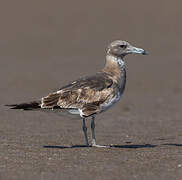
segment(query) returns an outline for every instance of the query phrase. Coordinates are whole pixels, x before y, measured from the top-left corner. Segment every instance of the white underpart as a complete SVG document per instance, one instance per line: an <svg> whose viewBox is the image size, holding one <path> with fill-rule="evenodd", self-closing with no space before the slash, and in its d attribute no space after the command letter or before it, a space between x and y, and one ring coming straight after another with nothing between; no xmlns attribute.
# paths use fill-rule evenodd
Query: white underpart
<svg viewBox="0 0 182 180"><path fill-rule="evenodd" d="M80 110L76 109L71 109L67 111L69 112L69 113L77 115L77 114L81 114L80 113ZM81 113L82 113L82 112L81 111ZM81 116L82 115L80 115L80 116Z"/></svg>
<svg viewBox="0 0 182 180"><path fill-rule="evenodd" d="M105 103L101 104L101 110L104 111L105 111L111 107L118 102L121 98L122 95L119 91L113 98L111 95L109 99L108 97L108 99Z"/></svg>
<svg viewBox="0 0 182 180"><path fill-rule="evenodd" d="M82 111L82 109L78 109L79 113L81 117L84 117L84 115Z"/></svg>
<svg viewBox="0 0 182 180"><path fill-rule="evenodd" d="M62 109L65 110L69 113L73 115L80 115L80 117L83 117L83 113L81 109L71 109L67 108L69 109Z"/></svg>

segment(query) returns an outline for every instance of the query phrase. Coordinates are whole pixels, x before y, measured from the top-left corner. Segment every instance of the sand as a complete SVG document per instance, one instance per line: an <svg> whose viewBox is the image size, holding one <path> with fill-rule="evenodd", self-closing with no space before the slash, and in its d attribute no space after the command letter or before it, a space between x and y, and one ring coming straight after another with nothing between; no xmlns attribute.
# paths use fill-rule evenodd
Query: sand
<svg viewBox="0 0 182 180"><path fill-rule="evenodd" d="M172 1L114 1L76 1L72 2L62 1L48 1L38 0L36 1L4 1L0 7L0 19L1 23L0 34L0 100L0 179L40 179L101 179L105 180L116 179L125 179L150 180L163 179L167 180L176 179L182 179L182 114L181 110L182 104L182 77L181 40L182 24L181 20L182 14L181 8L182 2L176 0ZM97 143L103 145L113 144L113 148L92 148L84 147L84 139L81 120L74 119L50 113L15 110L8 109L4 104L25 102L40 98L73 80L85 75L91 75L98 71L105 65L105 50L109 42L117 39L127 40L135 46L143 48L150 52L148 56L131 55L126 57L127 71L127 83L125 92L122 99L114 108L96 117L96 133ZM87 121L88 127L90 127L90 120Z"/></svg>

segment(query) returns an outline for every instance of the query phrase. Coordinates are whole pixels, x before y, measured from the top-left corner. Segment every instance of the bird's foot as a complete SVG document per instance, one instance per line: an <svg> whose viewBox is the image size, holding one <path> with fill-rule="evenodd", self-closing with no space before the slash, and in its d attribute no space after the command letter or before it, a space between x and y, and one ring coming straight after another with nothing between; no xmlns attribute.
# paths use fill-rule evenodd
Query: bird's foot
<svg viewBox="0 0 182 180"><path fill-rule="evenodd" d="M101 145L93 144L90 146L94 147L98 147L99 149L99 147L104 148L109 148L111 146Z"/></svg>

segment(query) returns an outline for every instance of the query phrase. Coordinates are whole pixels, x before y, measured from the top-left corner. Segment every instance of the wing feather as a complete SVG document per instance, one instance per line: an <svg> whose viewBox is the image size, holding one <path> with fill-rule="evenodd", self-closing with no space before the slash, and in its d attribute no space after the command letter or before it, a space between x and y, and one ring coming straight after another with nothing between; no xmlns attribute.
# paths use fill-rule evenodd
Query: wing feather
<svg viewBox="0 0 182 180"><path fill-rule="evenodd" d="M112 79L107 76L106 73L98 73L94 76L88 77L86 77L73 82L68 85L63 87L56 92L52 93L47 96L42 98L41 105L42 108L53 108L58 106L61 108L67 108L86 109L92 113L97 111L98 109L99 104L104 102L112 93L112 88L110 88L113 84L113 83Z"/></svg>

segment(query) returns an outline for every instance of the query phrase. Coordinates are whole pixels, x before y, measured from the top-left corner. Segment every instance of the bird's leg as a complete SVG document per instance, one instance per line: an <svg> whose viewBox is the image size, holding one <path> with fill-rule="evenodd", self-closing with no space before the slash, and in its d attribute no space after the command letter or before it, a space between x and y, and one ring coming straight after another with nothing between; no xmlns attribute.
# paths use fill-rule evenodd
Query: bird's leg
<svg viewBox="0 0 182 180"><path fill-rule="evenodd" d="M92 146L95 147L109 147L111 146L98 145L96 144L95 131L95 118L96 117L92 116L91 124L91 128L92 140Z"/></svg>
<svg viewBox="0 0 182 180"><path fill-rule="evenodd" d="M91 128L92 140L92 146L95 146L96 144L95 131L95 118L96 117L92 116L91 124Z"/></svg>
<svg viewBox="0 0 182 180"><path fill-rule="evenodd" d="M89 146L87 134L87 130L86 123L86 118L81 119L83 120L83 126L82 126L85 138L86 144L88 146Z"/></svg>

